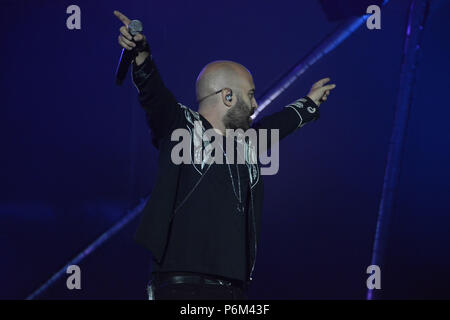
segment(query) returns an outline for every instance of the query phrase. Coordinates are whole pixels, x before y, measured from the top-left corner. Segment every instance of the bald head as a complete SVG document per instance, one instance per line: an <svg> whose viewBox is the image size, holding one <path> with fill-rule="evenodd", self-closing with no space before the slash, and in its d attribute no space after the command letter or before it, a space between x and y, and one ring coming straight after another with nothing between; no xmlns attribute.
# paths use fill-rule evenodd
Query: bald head
<svg viewBox="0 0 450 320"><path fill-rule="evenodd" d="M199 103L198 112L209 121L212 126L223 134L226 128L234 129L239 128L247 129L251 123L251 116L257 107L257 105L254 95L255 88L251 74L244 66L236 62L220 60L212 62L205 66L200 73L196 82L196 96Z"/></svg>
<svg viewBox="0 0 450 320"><path fill-rule="evenodd" d="M198 77L196 83L196 93L197 101L215 92L224 88L236 89L240 91L247 89L250 87L254 87L251 73L242 65L232 61L221 60L219 61L215 61L208 64L203 68Z"/></svg>

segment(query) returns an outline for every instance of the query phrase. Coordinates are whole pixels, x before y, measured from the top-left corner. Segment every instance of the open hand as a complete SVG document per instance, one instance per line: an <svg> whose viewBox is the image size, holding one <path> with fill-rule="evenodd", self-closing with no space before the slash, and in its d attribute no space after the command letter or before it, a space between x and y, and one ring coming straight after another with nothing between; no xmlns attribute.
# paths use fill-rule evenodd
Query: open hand
<svg viewBox="0 0 450 320"><path fill-rule="evenodd" d="M314 101L317 106L320 106L321 103L327 100L328 95L330 94L330 90L334 89L336 86L335 84L331 84L325 85L326 83L330 81L330 78L324 78L314 83L310 91L307 95L308 97Z"/></svg>

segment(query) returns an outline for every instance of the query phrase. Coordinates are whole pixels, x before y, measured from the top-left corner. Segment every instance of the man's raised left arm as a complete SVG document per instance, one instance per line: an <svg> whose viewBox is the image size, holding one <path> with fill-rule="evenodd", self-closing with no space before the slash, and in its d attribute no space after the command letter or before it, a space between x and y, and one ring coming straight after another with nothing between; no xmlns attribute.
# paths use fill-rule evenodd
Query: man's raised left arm
<svg viewBox="0 0 450 320"><path fill-rule="evenodd" d="M320 118L320 106L327 98L331 90L337 86L333 84L324 85L331 80L329 78L325 78L314 83L309 93L305 96L287 105L281 110L270 115L264 117L257 121L252 127L255 129L279 129L279 140L310 122L315 121Z"/></svg>

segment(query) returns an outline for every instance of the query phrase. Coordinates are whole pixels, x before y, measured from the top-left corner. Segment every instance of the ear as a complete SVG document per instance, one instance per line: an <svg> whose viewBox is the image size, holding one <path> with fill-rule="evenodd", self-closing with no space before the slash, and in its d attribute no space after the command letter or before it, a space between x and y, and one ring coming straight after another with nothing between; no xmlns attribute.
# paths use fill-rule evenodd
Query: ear
<svg viewBox="0 0 450 320"><path fill-rule="evenodd" d="M228 107L232 107L235 101L235 96L234 98L232 90L228 88L224 88L221 93L223 103Z"/></svg>

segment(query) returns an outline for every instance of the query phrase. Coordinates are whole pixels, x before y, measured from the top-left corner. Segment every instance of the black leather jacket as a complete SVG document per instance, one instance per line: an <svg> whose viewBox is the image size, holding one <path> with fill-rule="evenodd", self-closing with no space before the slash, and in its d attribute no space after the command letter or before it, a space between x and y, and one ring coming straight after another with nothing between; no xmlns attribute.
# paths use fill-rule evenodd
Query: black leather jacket
<svg viewBox="0 0 450 320"><path fill-rule="evenodd" d="M148 202L144 208L140 224L135 235L135 240L151 251L154 259L158 264L163 258L167 244L170 225L176 210L176 201L178 180L180 175L180 166L173 163L171 159L171 150L179 141L171 141L171 133L178 128L193 127L193 120L202 121L203 126L212 127L208 122L195 111L179 103L172 94L165 86L150 55L143 64L138 67L134 64L132 75L133 81L139 92L138 96L141 106L145 109L148 124L151 130L152 143L159 151L158 165L156 182ZM251 126L256 129L279 129L279 140L307 123L320 118L319 109L309 97L303 97L277 112L262 118ZM250 198L249 213L252 219L251 232L251 246L247 281L252 280L260 231L264 188L259 164L256 164L251 171L250 178ZM198 170L206 170L207 166L204 167Z"/></svg>

